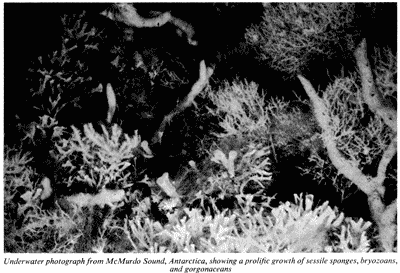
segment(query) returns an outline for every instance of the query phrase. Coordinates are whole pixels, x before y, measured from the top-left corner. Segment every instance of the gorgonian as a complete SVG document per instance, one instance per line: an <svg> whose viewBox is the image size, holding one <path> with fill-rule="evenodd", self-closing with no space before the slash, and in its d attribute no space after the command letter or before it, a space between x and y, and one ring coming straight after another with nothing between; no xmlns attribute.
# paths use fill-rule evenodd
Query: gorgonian
<svg viewBox="0 0 400 273"><path fill-rule="evenodd" d="M127 184L132 172L135 173L135 163L138 158L142 157L151 158L152 154L146 141L141 141L140 137L137 133L132 137L122 133L122 129L116 125L112 126L110 132L103 126L103 134L96 132L92 125L84 125L83 135L79 129L72 127L73 131L70 139L62 139L56 146L60 155L59 159L61 163L62 168L66 169L69 175L66 182L70 186L75 183L80 183L87 184L98 192L106 187L117 188L121 188Z"/></svg>

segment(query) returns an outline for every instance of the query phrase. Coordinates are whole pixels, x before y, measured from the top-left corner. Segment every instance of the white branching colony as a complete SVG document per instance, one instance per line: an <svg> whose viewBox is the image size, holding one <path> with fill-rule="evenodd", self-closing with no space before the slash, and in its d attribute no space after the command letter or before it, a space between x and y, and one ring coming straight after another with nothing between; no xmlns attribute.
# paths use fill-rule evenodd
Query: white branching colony
<svg viewBox="0 0 400 273"><path fill-rule="evenodd" d="M387 206L384 203L385 188L383 183L386 178L386 172L389 164L395 155L397 150L397 125L396 110L384 107L379 99L373 78L371 69L366 56L366 42L364 39L356 50L355 55L359 69L361 80L361 91L365 102L374 113L384 121L375 131L379 131L384 125L389 126L392 131L391 138L389 144L385 145L383 140L381 147L383 154L379 162L377 174L374 178L363 173L360 167L360 161L355 154L351 154L352 149L350 143L346 143L343 136L347 134L355 135L354 128L346 128L346 126L340 126L340 121L333 111L331 106L338 102L328 98L330 92L326 92L322 98L318 96L317 92L309 81L302 76L298 76L313 105L314 114L322 130L322 139L328 153L329 158L339 173L346 177L368 196L369 204L372 216L378 225L382 247L387 251L392 251L396 233L396 226L395 221L397 210L397 199ZM345 116L340 119L356 119L342 111ZM344 157L342 150L346 150L351 156ZM361 150L366 145L358 142L363 147L359 147ZM372 133L367 137L371 138L375 136ZM378 139L385 136L378 135Z"/></svg>
<svg viewBox="0 0 400 273"><path fill-rule="evenodd" d="M214 70L199 59L199 76L183 99L157 123L150 142L142 141L136 130L133 136L124 133L119 125L112 124L117 105L117 97L111 84L101 85L96 90L105 93L108 105L106 122L110 126L102 126L103 133L97 132L91 124L84 124L83 131L74 127L68 136L55 117L64 106L60 101L60 94L54 98L43 95L52 105L41 118L41 124L32 123L23 141L30 141L34 146L47 137L53 142L48 157L57 162L57 170L61 173L50 178L26 165L31 160L24 156L5 157L5 203L11 206L5 214L9 226L14 229L15 215L24 221L17 232L40 237L54 227L62 250L56 243L56 252L76 251L77 238L84 238L83 243L100 227L102 234L123 231L117 235L130 243L134 252L340 252L369 252L375 250L369 232L370 222L345 218L345 213L329 206L327 201L317 208L311 195L296 197L295 203L285 203L276 208L270 207L271 198L266 190L274 181L270 160L275 145L284 146L297 134L302 145L315 138L324 153L311 152L311 156L303 157L312 164L304 167L310 174L319 175L329 181L335 180L323 170L327 165L348 184L353 184L367 196L370 212L379 232L380 250L391 252L396 250L396 230L397 200L385 200L388 190L385 181L393 170L391 164L397 152L397 112L388 99L396 97L397 87L392 75L397 72L395 55L390 55L382 64L375 60L371 66L367 57L367 40L358 43L349 38L345 53L354 54L358 74L336 79L322 91L316 90L308 79L300 74L307 65L307 56L329 49L326 55L332 56L336 53L329 42L333 42L354 16L353 4L265 4L266 11L264 21L260 28L248 31L248 42L262 46L261 57L272 61L271 66L292 76L297 75L311 103L313 113L304 114L301 109L292 109L288 102L273 99L267 102L255 84L228 83L218 92L207 87ZM139 183L148 186L150 194L144 198L137 180L142 173L141 164L154 156L151 144L161 143L165 128L177 114L192 106L197 107L195 99L204 93L216 107L207 110L220 119L219 127L225 132L215 134L218 142L206 147L209 157L202 162L190 161L191 170L178 179L170 179L168 171L158 178L145 176ZM167 12L154 14L154 18L143 18L133 4L113 4L114 9L101 13L109 18L123 23L130 29L160 27L169 23L176 27L178 35L185 35L190 45L198 45L193 39L194 31L191 25ZM78 73L66 76L43 68L40 72L44 79L39 90L42 94L47 84L58 88L57 76L61 82L73 82ZM151 218L150 210L155 203L168 220L167 224ZM213 204L215 215L204 215L199 208L193 208L194 201L200 201L200 208L206 210L205 201ZM214 203L220 200L226 201L227 196L235 205L221 212ZM135 51L136 68L143 66L146 73L150 73L140 53ZM52 63L68 63L64 48L60 56L53 54ZM106 247L105 239L102 244L88 244L87 249L102 252ZM95 30L71 35L87 38L96 36ZM10 245L17 243L12 236L5 235ZM76 83L85 82L85 78L78 78ZM44 203L55 203L50 209ZM120 216L123 212L125 218L122 224ZM376 169L376 173L370 174L371 167ZM91 189L82 191L82 185ZM39 180L33 170L40 173ZM65 236L67 243L59 241ZM302 121L308 118L313 122Z"/></svg>
<svg viewBox="0 0 400 273"><path fill-rule="evenodd" d="M337 35L342 29L352 21L355 15L354 8L354 4L350 3L337 3L264 3L264 20L259 25L249 28L246 33L249 43L255 45L259 53L259 58L269 61L271 66L290 74L294 74L305 65L305 60L313 54L321 54L328 55L332 54L331 45L338 42Z"/></svg>
<svg viewBox="0 0 400 273"><path fill-rule="evenodd" d="M386 189L384 185L389 165L397 152L397 112L390 99L395 97L397 92L396 75L397 71L396 58L389 49L382 55L375 53L372 68L367 57L367 42L353 33L351 29L358 23L354 20L356 13L355 5L350 3L267 3L264 6L264 15L263 22L247 30L247 41L255 47L261 60L268 60L271 66L286 73L289 77L297 75L312 104L315 117L322 132L321 137L330 162L320 157L308 158L319 167L319 176L327 178L323 171L323 164L327 163L367 195L372 216L378 226L382 248L390 253L394 249L396 234L396 225L397 201L385 200ZM349 59L353 56L357 64L357 75L344 78L337 78L322 92L315 90L311 82L301 75L310 69L309 56L322 55L329 60L338 54ZM377 163L376 177L366 174L366 165L370 168ZM367 122L360 122L363 117Z"/></svg>
<svg viewBox="0 0 400 273"><path fill-rule="evenodd" d="M126 4L118 4L119 13L105 13L110 19L122 21L129 25L137 27L159 27L170 21L186 32L191 36L193 35L193 31L188 24L177 18L173 18L169 13L165 13L155 18L147 19L140 17L133 6ZM194 101L195 97L203 90L208 83L209 79L213 73L213 69L207 68L204 60L200 62L199 74L199 78L192 87L190 92L182 102L167 115L164 118L152 140L153 143L160 142L166 126L175 115L192 105L196 105ZM122 200L123 195L123 191L111 191L103 189L98 195L79 194L68 197L68 201L75 204L98 205L110 204L113 202L118 202ZM107 118L106 122L110 124L117 107L117 102L115 93L110 83L108 83L106 87L106 93L108 105ZM43 193L40 198L44 200L50 197L52 191L50 179L46 177L42 180L47 183L43 187ZM93 137L97 135L93 130L86 134ZM99 89L103 89L101 85ZM147 142L142 142L146 144L147 146Z"/></svg>

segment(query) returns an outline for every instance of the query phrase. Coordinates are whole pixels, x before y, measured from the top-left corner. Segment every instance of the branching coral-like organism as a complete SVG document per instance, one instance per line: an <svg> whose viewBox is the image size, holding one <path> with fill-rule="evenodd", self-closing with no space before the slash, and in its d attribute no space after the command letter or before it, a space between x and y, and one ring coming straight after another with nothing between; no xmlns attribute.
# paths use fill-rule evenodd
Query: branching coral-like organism
<svg viewBox="0 0 400 273"><path fill-rule="evenodd" d="M292 76L302 70L307 63L308 59L314 54L323 54L329 56L333 55L334 52L331 45L339 43L338 38L343 31L344 27L350 24L354 18L354 4L350 3L264 3L264 20L260 25L249 28L246 34L247 41L259 51L259 55L262 60L271 60L271 66L279 70L286 72Z"/></svg>
<svg viewBox="0 0 400 273"><path fill-rule="evenodd" d="M385 190L384 182L387 177L388 166L397 152L397 114L395 109L385 107L377 92L376 83L373 79L371 68L368 61L366 51L366 43L364 39L357 48L355 54L361 80L361 88L354 84L347 86L343 85L346 79L336 79L335 83L327 89L321 98L308 80L301 76L298 76L313 105L315 116L322 131L322 139L330 160L337 171L348 179L367 195L370 209L373 218L379 229L381 247L388 252L393 251L396 238L396 230L397 198L389 204L385 203ZM363 101L367 104L374 116L366 128L357 129L357 118L356 111L363 115ZM365 156L370 161L378 159L377 176L366 175L363 171L366 165ZM361 98L348 112L346 106L350 100L343 100L343 94L350 93L355 89L355 95Z"/></svg>

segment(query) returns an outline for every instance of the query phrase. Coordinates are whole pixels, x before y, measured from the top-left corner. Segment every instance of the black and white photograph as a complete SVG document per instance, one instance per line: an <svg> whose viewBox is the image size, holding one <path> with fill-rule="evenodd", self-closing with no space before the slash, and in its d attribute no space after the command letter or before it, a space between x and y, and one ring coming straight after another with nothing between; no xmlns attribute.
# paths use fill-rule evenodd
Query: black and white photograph
<svg viewBox="0 0 400 273"><path fill-rule="evenodd" d="M397 253L397 3L352 2L257 2L135 3L3 3L4 35L3 138L3 253L101 253L105 254L206 253ZM199 255L192 262L200 265L210 263ZM165 264L165 259L145 259L150 264Z"/></svg>

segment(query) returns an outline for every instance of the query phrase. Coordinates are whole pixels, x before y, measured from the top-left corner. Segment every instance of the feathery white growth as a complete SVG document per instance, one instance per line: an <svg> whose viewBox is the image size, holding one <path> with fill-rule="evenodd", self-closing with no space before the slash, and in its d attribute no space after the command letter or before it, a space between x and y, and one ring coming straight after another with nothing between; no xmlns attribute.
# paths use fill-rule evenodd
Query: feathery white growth
<svg viewBox="0 0 400 273"><path fill-rule="evenodd" d="M235 175L235 173L234 160L235 160L237 156L237 152L235 151L230 151L228 157L221 151L219 150L215 150L213 156L211 159L211 161L222 164L228 171L229 174L232 179Z"/></svg>

